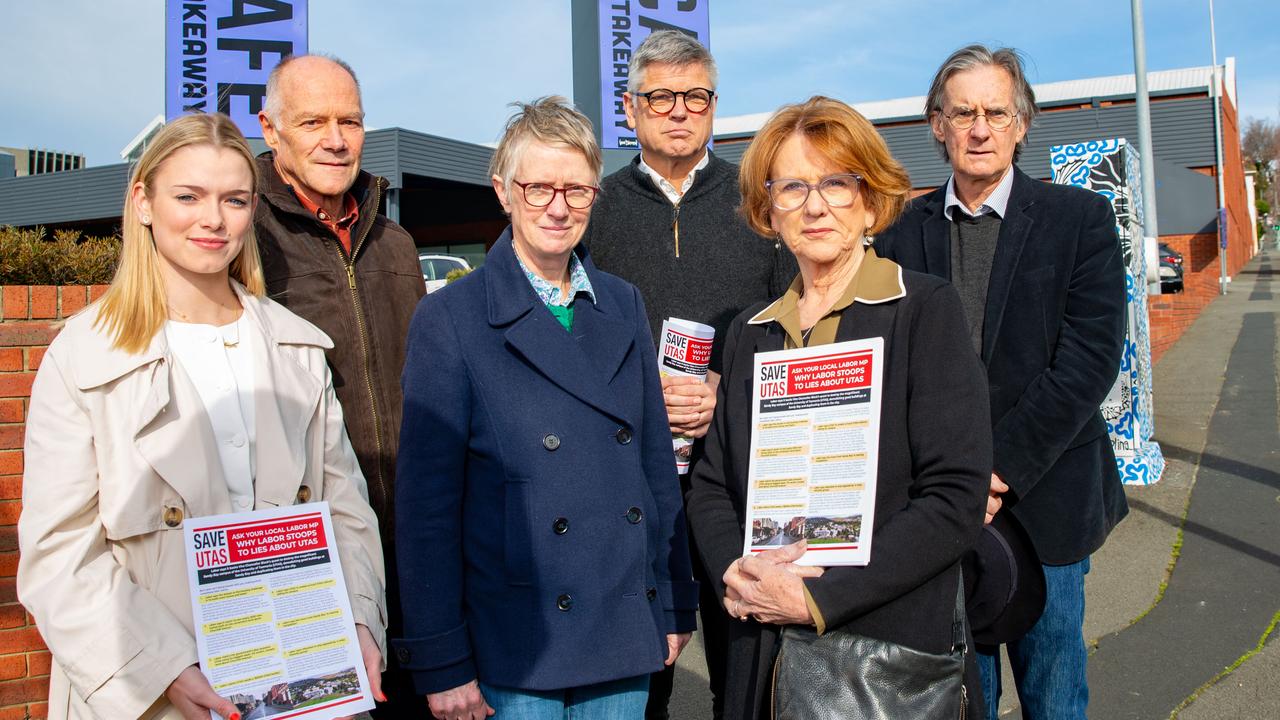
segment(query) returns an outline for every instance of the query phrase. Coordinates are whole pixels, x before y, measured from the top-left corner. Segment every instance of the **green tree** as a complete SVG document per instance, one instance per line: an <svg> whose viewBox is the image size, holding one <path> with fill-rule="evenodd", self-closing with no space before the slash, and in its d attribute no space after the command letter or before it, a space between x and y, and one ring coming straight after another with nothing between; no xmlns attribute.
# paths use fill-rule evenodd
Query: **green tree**
<svg viewBox="0 0 1280 720"><path fill-rule="evenodd" d="M1256 196L1256 203L1259 219L1258 235L1264 234L1266 228L1265 224L1266 215L1274 208L1280 208L1280 183L1277 183L1277 172L1280 168L1280 125L1271 120L1248 118L1241 141L1241 146L1246 168L1255 170Z"/></svg>

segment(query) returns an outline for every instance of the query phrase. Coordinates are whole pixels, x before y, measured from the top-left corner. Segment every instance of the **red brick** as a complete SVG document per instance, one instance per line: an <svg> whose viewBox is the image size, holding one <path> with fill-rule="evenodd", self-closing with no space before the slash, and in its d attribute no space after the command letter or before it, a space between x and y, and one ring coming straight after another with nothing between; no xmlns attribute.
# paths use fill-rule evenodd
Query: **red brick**
<svg viewBox="0 0 1280 720"><path fill-rule="evenodd" d="M41 637L37 628L33 626L4 630L0 630L0 650L5 653L33 651L46 649ZM10 703L18 701L10 701Z"/></svg>
<svg viewBox="0 0 1280 720"><path fill-rule="evenodd" d="M0 500L20 500L21 496L23 479L21 475L10 475L8 476L0 476ZM0 545L0 550L11 549L5 548Z"/></svg>
<svg viewBox="0 0 1280 720"><path fill-rule="evenodd" d="M0 347L48 346L56 336L60 328L54 326L48 322L16 322L0 324Z"/></svg>
<svg viewBox="0 0 1280 720"><path fill-rule="evenodd" d="M4 348L0 350L0 371L6 372L23 370L23 348Z"/></svg>
<svg viewBox="0 0 1280 720"><path fill-rule="evenodd" d="M0 606L0 629L4 629L24 627L28 625L26 609L21 605L16 603Z"/></svg>
<svg viewBox="0 0 1280 720"><path fill-rule="evenodd" d="M8 424L0 425L0 449L21 449L23 446L23 440L25 425L18 422L18 424Z"/></svg>
<svg viewBox="0 0 1280 720"><path fill-rule="evenodd" d="M17 398L10 399L0 399L0 423L20 423L25 421L25 408L22 400ZM4 470L0 470L0 474L4 474Z"/></svg>
<svg viewBox="0 0 1280 720"><path fill-rule="evenodd" d="M30 315L32 319L42 318L53 319L57 317L57 286L40 285L31 287Z"/></svg>
<svg viewBox="0 0 1280 720"><path fill-rule="evenodd" d="M25 348L26 360L26 369L32 371L37 370L48 347L40 346Z"/></svg>
<svg viewBox="0 0 1280 720"><path fill-rule="evenodd" d="M21 512L21 502L17 500L0 500L0 526L16 525ZM1 598L0 602L4 602Z"/></svg>
<svg viewBox="0 0 1280 720"><path fill-rule="evenodd" d="M20 678L26 678L28 675L28 669L27 656L24 654L0 655L0 680L10 680Z"/></svg>
<svg viewBox="0 0 1280 720"><path fill-rule="evenodd" d="M29 676L33 677L44 676L50 674L51 660L51 654L47 651L40 651L38 652L32 652L27 654L28 668Z"/></svg>
<svg viewBox="0 0 1280 720"><path fill-rule="evenodd" d="M15 578L0 578L0 603L17 602L18 600L16 589L16 582ZM0 647L0 653L7 652L4 648Z"/></svg>
<svg viewBox="0 0 1280 720"><path fill-rule="evenodd" d="M22 451L0 451L0 474L20 474L23 472L24 460Z"/></svg>
<svg viewBox="0 0 1280 720"><path fill-rule="evenodd" d="M48 714L47 702L41 702L28 705L28 716L29 720L47 720ZM44 689L42 692L42 697L48 697L48 682L46 678L44 681Z"/></svg>
<svg viewBox="0 0 1280 720"><path fill-rule="evenodd" d="M60 317L65 318L69 317L85 307L87 305L88 291L87 286L63 286L59 288L60 294Z"/></svg>
<svg viewBox="0 0 1280 720"><path fill-rule="evenodd" d="M34 717L30 713L28 705L23 704L4 708L0 708L0 720L30 720Z"/></svg>
<svg viewBox="0 0 1280 720"><path fill-rule="evenodd" d="M36 373L28 372L21 373L0 373L0 398L7 397L30 397L32 384Z"/></svg>
<svg viewBox="0 0 1280 720"><path fill-rule="evenodd" d="M0 577L15 577L19 558L18 551L0 553ZM10 501L3 504L17 504ZM5 650L0 646L0 653Z"/></svg>
<svg viewBox="0 0 1280 720"><path fill-rule="evenodd" d="M10 551L17 550L18 546L17 533L17 527L12 526L0 526L0 551Z"/></svg>
<svg viewBox="0 0 1280 720"><path fill-rule="evenodd" d="M2 291L3 303L3 318L8 319L28 319L28 304L29 286L4 286Z"/></svg>
<svg viewBox="0 0 1280 720"><path fill-rule="evenodd" d="M91 302L95 301L104 295L109 286L107 285L93 285L89 287L89 301Z"/></svg>
<svg viewBox="0 0 1280 720"><path fill-rule="evenodd" d="M44 700L48 697L48 679L23 679L4 682L0 682L0 706L21 703L26 703ZM32 712L31 717L37 717Z"/></svg>

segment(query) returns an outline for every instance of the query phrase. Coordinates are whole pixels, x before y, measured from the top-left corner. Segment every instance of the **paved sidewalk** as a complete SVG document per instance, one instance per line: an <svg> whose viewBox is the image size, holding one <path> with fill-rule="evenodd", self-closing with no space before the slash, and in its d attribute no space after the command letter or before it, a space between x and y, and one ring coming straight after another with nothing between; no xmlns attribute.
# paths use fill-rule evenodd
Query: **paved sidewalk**
<svg viewBox="0 0 1280 720"><path fill-rule="evenodd" d="M1094 558L1087 582L1086 636L1097 646L1089 664L1092 718L1180 718L1280 718L1280 654L1274 632L1263 651L1201 694L1198 690L1256 646L1280 607L1280 433L1277 429L1277 323L1280 300L1272 292L1273 265L1280 253L1261 253L1230 283L1228 296L1217 298L1160 361L1154 371L1155 435L1169 463L1162 480L1154 486L1126 488L1132 511ZM1001 716L1018 717L1016 698L1005 698ZM1169 572L1181 527L1179 556Z"/></svg>
<svg viewBox="0 0 1280 720"><path fill-rule="evenodd" d="M1097 647L1089 662L1092 719L1170 718L1177 708L1177 720L1280 719L1280 627L1273 631L1262 650L1206 690L1199 689L1256 646L1280 609L1280 437L1277 395L1277 349L1280 344L1280 286L1272 273L1280 274L1280 251L1261 252L1229 285L1229 295L1215 299L1154 369L1155 431L1168 463L1163 478L1153 486L1126 488L1132 511L1093 559L1086 585L1087 609L1084 635ZM696 638L679 662L671 709L673 720L711 718L705 663ZM1012 679L1006 676L1001 717L1019 717ZM1181 529L1180 557L1169 572Z"/></svg>

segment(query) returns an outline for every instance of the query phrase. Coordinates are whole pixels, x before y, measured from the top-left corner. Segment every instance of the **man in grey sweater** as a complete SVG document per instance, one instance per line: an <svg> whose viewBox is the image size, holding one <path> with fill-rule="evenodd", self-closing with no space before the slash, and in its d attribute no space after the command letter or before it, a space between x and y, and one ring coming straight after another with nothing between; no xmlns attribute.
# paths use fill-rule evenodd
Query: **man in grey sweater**
<svg viewBox="0 0 1280 720"><path fill-rule="evenodd" d="M656 344L663 319L674 317L704 323L717 329L706 383L693 378L662 378L671 433L703 438L713 415L725 331L733 317L751 305L780 296L798 270L793 257L777 240L758 237L735 212L740 202L737 167L714 156L708 149L715 106L716 66L711 54L697 40L676 30L651 33L632 56L624 103L629 125L635 130L642 152L631 164L604 179L584 241L596 266L636 285L642 292ZM695 575L702 583L702 631L716 718L721 718L727 615L707 583L695 548ZM673 669L652 675L647 719L666 719ZM692 461L696 464L701 448L696 444Z"/></svg>

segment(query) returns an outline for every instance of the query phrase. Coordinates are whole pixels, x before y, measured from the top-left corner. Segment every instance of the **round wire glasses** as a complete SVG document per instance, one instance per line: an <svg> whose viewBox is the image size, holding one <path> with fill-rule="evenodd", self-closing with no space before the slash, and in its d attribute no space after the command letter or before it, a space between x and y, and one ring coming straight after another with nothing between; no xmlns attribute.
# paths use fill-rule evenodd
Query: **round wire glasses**
<svg viewBox="0 0 1280 720"><path fill-rule="evenodd" d="M813 184L798 179L784 178L766 181L765 186L768 191L772 205L780 211L791 211L803 206L807 201L811 192L816 189L829 207L840 208L852 206L857 197L862 179L858 174L847 173L828 176Z"/></svg>

